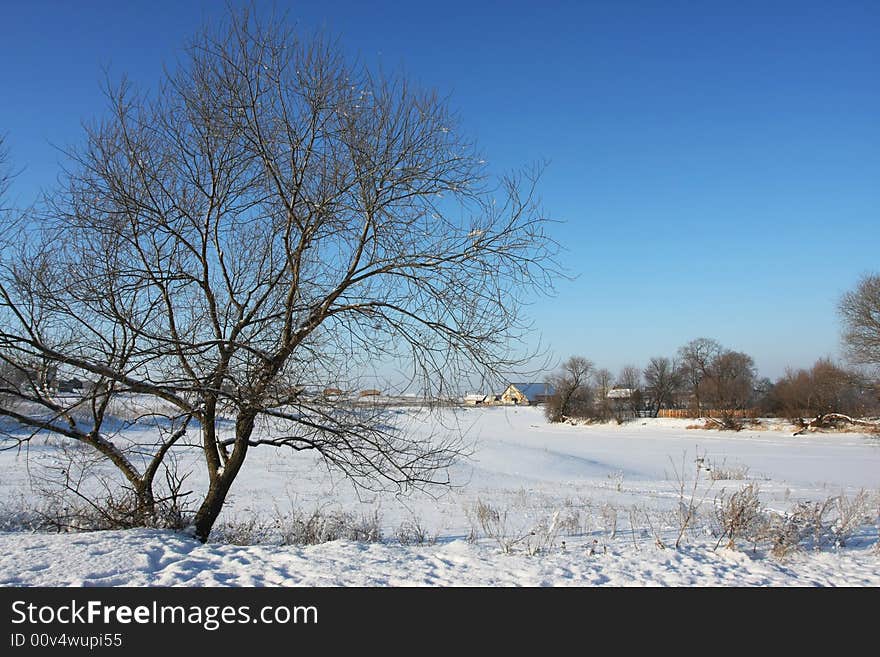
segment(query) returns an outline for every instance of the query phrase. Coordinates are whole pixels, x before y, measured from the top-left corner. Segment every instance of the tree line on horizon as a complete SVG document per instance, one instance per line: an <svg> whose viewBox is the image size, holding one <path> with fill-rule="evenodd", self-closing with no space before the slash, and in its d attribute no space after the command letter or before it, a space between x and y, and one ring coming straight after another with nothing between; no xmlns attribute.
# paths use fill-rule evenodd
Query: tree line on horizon
<svg viewBox="0 0 880 657"><path fill-rule="evenodd" d="M731 418L737 415L775 416L797 419L832 413L858 417L880 414L880 381L854 365L874 363L869 359L852 358L853 364L838 363L827 357L819 358L808 368L790 368L775 381L760 376L750 354L726 348L713 338L697 338L680 347L673 357L653 356L644 367L625 365L616 376L584 356L571 356L546 380L555 390L544 408L549 421L558 422L573 419L604 421L644 416L657 417L663 409L684 410L694 417L701 417L710 412ZM848 344L848 354L853 354L852 345Z"/></svg>

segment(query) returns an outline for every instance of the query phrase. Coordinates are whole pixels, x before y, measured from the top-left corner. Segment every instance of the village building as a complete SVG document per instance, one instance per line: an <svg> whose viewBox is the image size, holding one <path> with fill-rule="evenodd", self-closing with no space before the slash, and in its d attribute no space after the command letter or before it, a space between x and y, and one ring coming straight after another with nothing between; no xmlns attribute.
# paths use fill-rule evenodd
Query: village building
<svg viewBox="0 0 880 657"><path fill-rule="evenodd" d="M532 405L544 403L556 392L550 383L510 383L501 396L501 403L519 405Z"/></svg>

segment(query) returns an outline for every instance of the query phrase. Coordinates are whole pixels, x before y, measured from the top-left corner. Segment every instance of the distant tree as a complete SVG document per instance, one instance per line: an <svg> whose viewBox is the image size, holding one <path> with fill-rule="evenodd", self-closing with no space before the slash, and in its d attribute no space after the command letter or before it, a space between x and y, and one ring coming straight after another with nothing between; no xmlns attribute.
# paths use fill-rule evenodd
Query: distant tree
<svg viewBox="0 0 880 657"><path fill-rule="evenodd" d="M641 388L642 374L641 369L634 365L627 365L622 367L616 381L616 387L631 389L635 390Z"/></svg>
<svg viewBox="0 0 880 657"><path fill-rule="evenodd" d="M593 379L595 383L596 393L599 398L607 398L607 393L611 390L613 383L613 375L609 369L602 368L595 371L593 375Z"/></svg>
<svg viewBox="0 0 880 657"><path fill-rule="evenodd" d="M863 416L877 409L877 401L870 384L861 373L834 363L831 359L820 359L809 369L790 370L774 384L769 394L771 411L792 419L797 419L831 413L838 413L851 416Z"/></svg>
<svg viewBox="0 0 880 657"><path fill-rule="evenodd" d="M645 391L651 401L653 417L657 417L661 408L667 406L675 397L682 385L682 374L675 361L665 357L655 357L650 359L644 371Z"/></svg>
<svg viewBox="0 0 880 657"><path fill-rule="evenodd" d="M590 413L594 395L590 384L594 368L592 361L581 356L575 356L568 359L562 366L558 372L548 378L548 382L554 387L555 392L548 400L545 406L545 413L550 422L559 422L568 417L587 417Z"/></svg>
<svg viewBox="0 0 880 657"><path fill-rule="evenodd" d="M643 396L642 393L642 373L641 369L634 365L626 365L621 369L616 382L617 387L628 389L632 391L631 395L628 401L630 411L636 416L642 409Z"/></svg>
<svg viewBox="0 0 880 657"><path fill-rule="evenodd" d="M863 276L855 288L843 296L838 307L843 326L842 340L848 357L853 363L880 368L880 273Z"/></svg>
<svg viewBox="0 0 880 657"><path fill-rule="evenodd" d="M756 371L753 358L747 354L730 350L725 350L719 354L711 361L700 385L701 397L709 401L717 408L727 410L745 409L754 397L754 386L756 379Z"/></svg>
<svg viewBox="0 0 880 657"><path fill-rule="evenodd" d="M535 196L537 173L510 176L493 183L484 159L461 133L453 112L437 93L416 88L409 80L349 63L332 39L297 37L282 20L259 21L246 10L233 15L224 26L198 34L156 94L137 93L126 81L108 90L110 105L104 119L87 127L85 141L38 221L17 233L7 221L0 267L0 359L19 368L34 360L89 383L80 398L51 396L33 386L7 384L2 392L21 403L0 405L6 436L21 441L48 434L75 441L117 468L121 489L134 495L134 523L151 523L157 504L156 486L171 451L196 448L206 475L193 520L195 536L205 542L250 451L264 446L312 451L360 486L404 491L448 482L447 466L459 455L458 439L430 440L400 431L381 413L302 393L304 382L318 389L336 387L379 362L408 361L414 385L434 399L475 371L491 377L522 362L509 348L529 328L520 316L521 301L552 284L554 245ZM143 401L140 422L151 418L156 431L139 433L137 444L116 432L113 411L134 398Z"/></svg>
<svg viewBox="0 0 880 657"><path fill-rule="evenodd" d="M812 414L812 383L809 370L787 368L785 374L776 381L768 394L767 407L772 414L779 415L792 419L796 419Z"/></svg>
<svg viewBox="0 0 880 657"><path fill-rule="evenodd" d="M771 415L773 412L773 399L774 383L769 377L761 377L756 382L754 387L756 407L762 415Z"/></svg>
<svg viewBox="0 0 880 657"><path fill-rule="evenodd" d="M715 340L706 338L699 338L691 341L679 349L678 356L679 372L688 392L692 395L694 405L698 415L702 417L703 401L703 382L710 370L712 363L723 350L722 346Z"/></svg>
<svg viewBox="0 0 880 657"><path fill-rule="evenodd" d="M602 368L595 371L593 375L594 389L594 407L593 411L597 419L604 420L610 419L614 409L614 405L608 395L612 388L613 384L613 375L609 369Z"/></svg>
<svg viewBox="0 0 880 657"><path fill-rule="evenodd" d="M837 365L829 358L818 359L810 371L813 405L819 413L826 413L831 412L861 414L864 409L860 402L861 392L866 386L860 374Z"/></svg>

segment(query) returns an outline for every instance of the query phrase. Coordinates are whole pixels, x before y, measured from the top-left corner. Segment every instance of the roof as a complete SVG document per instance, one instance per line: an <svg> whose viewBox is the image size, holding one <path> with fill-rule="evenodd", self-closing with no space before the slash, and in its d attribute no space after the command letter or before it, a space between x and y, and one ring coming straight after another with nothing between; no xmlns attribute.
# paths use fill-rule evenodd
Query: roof
<svg viewBox="0 0 880 657"><path fill-rule="evenodd" d="M632 397L633 393L633 389L627 388L613 388L607 392L606 397L610 399L628 399Z"/></svg>
<svg viewBox="0 0 880 657"><path fill-rule="evenodd" d="M535 401L540 397L544 397L552 395L555 393L555 389L551 384L545 383L511 383L510 385L514 387L524 396L530 401Z"/></svg>

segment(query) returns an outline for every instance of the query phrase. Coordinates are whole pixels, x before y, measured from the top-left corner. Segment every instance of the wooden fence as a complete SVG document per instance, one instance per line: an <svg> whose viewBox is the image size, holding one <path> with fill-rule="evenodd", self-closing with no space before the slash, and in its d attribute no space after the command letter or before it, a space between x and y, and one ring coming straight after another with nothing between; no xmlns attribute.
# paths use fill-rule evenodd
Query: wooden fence
<svg viewBox="0 0 880 657"><path fill-rule="evenodd" d="M712 409L702 409L702 417L708 417L719 418L723 413L727 413L739 418L750 418L758 416L758 409L738 409L734 410ZM701 416L696 409L660 409L657 417L666 418L697 418Z"/></svg>

